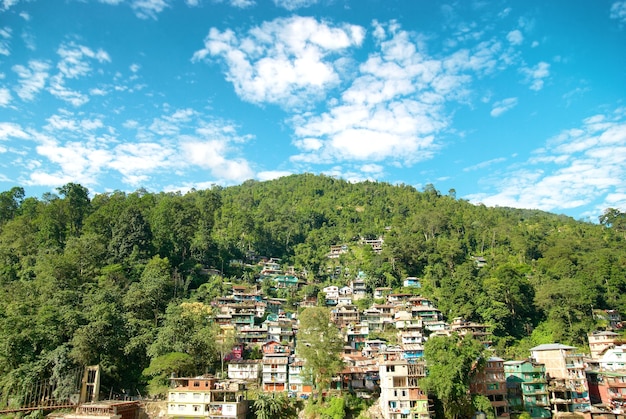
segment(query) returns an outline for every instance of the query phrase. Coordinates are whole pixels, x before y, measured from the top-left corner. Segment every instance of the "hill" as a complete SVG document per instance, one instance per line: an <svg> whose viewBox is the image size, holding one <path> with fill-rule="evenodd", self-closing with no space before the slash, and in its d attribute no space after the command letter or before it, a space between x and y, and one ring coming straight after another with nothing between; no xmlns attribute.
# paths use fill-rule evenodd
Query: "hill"
<svg viewBox="0 0 626 419"><path fill-rule="evenodd" d="M307 284L297 293L281 293L264 284L264 291L286 298L289 310L304 296L314 294L326 284L343 285L361 272L370 290L384 285L399 290L405 277L421 277L421 293L432 300L449 319L459 316L490 325L496 349L503 355L525 354L529 346L554 341L583 346L588 332L604 326L604 318L594 316L594 311L610 309L626 312L626 251L620 211L608 210L602 224L587 223L544 212L506 208L489 208L457 199L452 191L444 195L430 185L420 191L410 186L371 182L351 183L329 177L303 174L266 182L248 181L238 186L180 193L116 192L90 197L87 188L71 183L39 199L26 197L20 186L0 194L0 387L3 398L36 377L53 375L76 364L101 364L117 388L135 389L146 384L142 372L159 351L153 344L166 328L176 328L166 320L185 318L174 312L181 302L208 304L227 290L230 283L257 284L258 271L254 262L263 256L280 259L281 266L290 266ZM184 349L198 359L215 359L215 353L205 353L199 340L194 347ZM334 259L328 257L332 245L344 245L347 250ZM380 250L368 245L366 240L382 240Z"/></svg>

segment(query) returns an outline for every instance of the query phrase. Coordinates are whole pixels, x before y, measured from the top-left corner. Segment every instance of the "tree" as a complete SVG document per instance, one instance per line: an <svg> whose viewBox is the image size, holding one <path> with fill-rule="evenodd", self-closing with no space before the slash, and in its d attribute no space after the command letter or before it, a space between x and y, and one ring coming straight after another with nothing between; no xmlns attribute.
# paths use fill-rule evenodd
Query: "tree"
<svg viewBox="0 0 626 419"><path fill-rule="evenodd" d="M318 392L328 387L332 378L341 370L342 365L341 354L343 347L343 340L336 326L330 322L330 315L329 310L323 307L308 307L299 316L300 325L297 334L297 343L296 354L305 361L304 369L309 375L315 388Z"/></svg>
<svg viewBox="0 0 626 419"><path fill-rule="evenodd" d="M450 336L433 336L425 343L424 356L428 371L428 375L420 382L420 386L425 390L433 394L442 402L445 419L452 419L467 414L471 415L473 407L469 391L470 382L474 374L484 366L484 346L470 335L460 336L455 333Z"/></svg>
<svg viewBox="0 0 626 419"><path fill-rule="evenodd" d="M266 419L283 418L288 419L297 417L296 411L284 394L278 394L259 393L253 405L255 417L258 419Z"/></svg>

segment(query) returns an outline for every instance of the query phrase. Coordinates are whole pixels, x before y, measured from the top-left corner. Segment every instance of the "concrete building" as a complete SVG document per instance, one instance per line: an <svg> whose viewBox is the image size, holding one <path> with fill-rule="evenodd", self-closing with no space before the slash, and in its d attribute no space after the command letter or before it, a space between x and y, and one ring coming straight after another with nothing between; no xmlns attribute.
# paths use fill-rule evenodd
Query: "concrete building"
<svg viewBox="0 0 626 419"><path fill-rule="evenodd" d="M209 375L191 378L172 378L167 402L169 418L188 418L199 417L215 419L222 418L245 419L248 409L248 403L245 389L245 385L229 381L219 381Z"/></svg>
<svg viewBox="0 0 626 419"><path fill-rule="evenodd" d="M380 388L379 407L385 419L421 419L430 418L432 413L430 407L428 396L419 386L419 382L426 374L424 362L411 362L402 357L402 352L384 352L379 355L379 366Z"/></svg>
<svg viewBox="0 0 626 419"><path fill-rule="evenodd" d="M494 413L497 418L508 418L509 416L507 397L507 391L506 380L504 370L504 360L497 357L491 357L486 362L485 367L474 376L470 384L470 392L473 394L478 394L486 396L490 402Z"/></svg>
<svg viewBox="0 0 626 419"><path fill-rule="evenodd" d="M507 361L503 363L507 390L507 398L511 411L518 413L524 411L528 412L532 418L547 418L551 417L548 388L545 370L545 366L528 360L521 361Z"/></svg>
<svg viewBox="0 0 626 419"><path fill-rule="evenodd" d="M589 410L590 406L589 390L585 372L585 365L583 361L583 355L575 352L575 347L555 343L540 345L530 349L531 357L537 362L545 365L546 374L549 378L548 385L553 414L561 412L572 412Z"/></svg>

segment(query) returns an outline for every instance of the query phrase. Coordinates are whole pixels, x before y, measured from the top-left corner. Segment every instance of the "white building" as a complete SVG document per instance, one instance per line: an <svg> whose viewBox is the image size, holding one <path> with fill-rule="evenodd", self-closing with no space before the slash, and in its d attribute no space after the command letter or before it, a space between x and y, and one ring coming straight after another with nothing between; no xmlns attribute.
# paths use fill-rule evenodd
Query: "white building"
<svg viewBox="0 0 626 419"><path fill-rule="evenodd" d="M213 377L204 376L192 378L172 378L172 386L168 392L168 417L173 418L191 418L195 417L210 418L222 418L245 419L248 409L248 405L243 384L234 383L226 381L219 382Z"/></svg>
<svg viewBox="0 0 626 419"><path fill-rule="evenodd" d="M228 365L228 379L236 379L250 381L256 381L260 376L261 366L261 362L258 360L232 360Z"/></svg>

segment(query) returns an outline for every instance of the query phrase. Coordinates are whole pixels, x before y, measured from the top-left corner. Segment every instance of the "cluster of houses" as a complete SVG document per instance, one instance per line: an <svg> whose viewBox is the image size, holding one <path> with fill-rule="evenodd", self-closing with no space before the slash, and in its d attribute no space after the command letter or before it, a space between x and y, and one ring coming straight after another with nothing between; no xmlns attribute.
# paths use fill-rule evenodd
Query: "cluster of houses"
<svg viewBox="0 0 626 419"><path fill-rule="evenodd" d="M490 336L487 326L457 318L448 323L430 300L418 295L420 284L419 278L406 278L404 285L417 291L409 293L394 293L388 288L378 288L368 292L363 275L357 275L348 286L327 286L319 296L325 300L309 299L301 302L302 306L316 304L329 306L332 321L342 333L345 344L342 356L345 365L332 382L331 389L353 392L362 398L377 399L380 414L386 419L422 419L434 417L432 401L420 387L420 379L426 376L427 369L423 359L425 340L436 335L471 334L489 348ZM298 321L296 313L288 314L283 310L284 300L267 298L259 291L234 285L230 295L216 299L213 303L217 311L216 320L224 331L236 335L239 341L228 357L228 377L173 378L168 398L168 414L172 417L219 417L244 418L247 412L246 385L254 382L265 392L283 392L292 397L306 398L313 391L312 384L303 374L304 363L296 351ZM497 418L505 418L527 411L533 419L572 414L591 416L616 417L626 410L626 347L614 331L603 331L589 335L590 355L582 355L573 347L556 343L537 346L531 349L528 359L506 361L494 355L488 359L485 368L475 374L469 392L487 396ZM264 279L274 281L276 287L297 287L301 282L296 276L282 271L276 260L265 262L262 272ZM243 359L244 349L256 348L262 359ZM361 310L354 302L365 297L373 297L376 302ZM331 255L340 254L343 248L331 248ZM377 338L382 335L395 336L393 340Z"/></svg>

